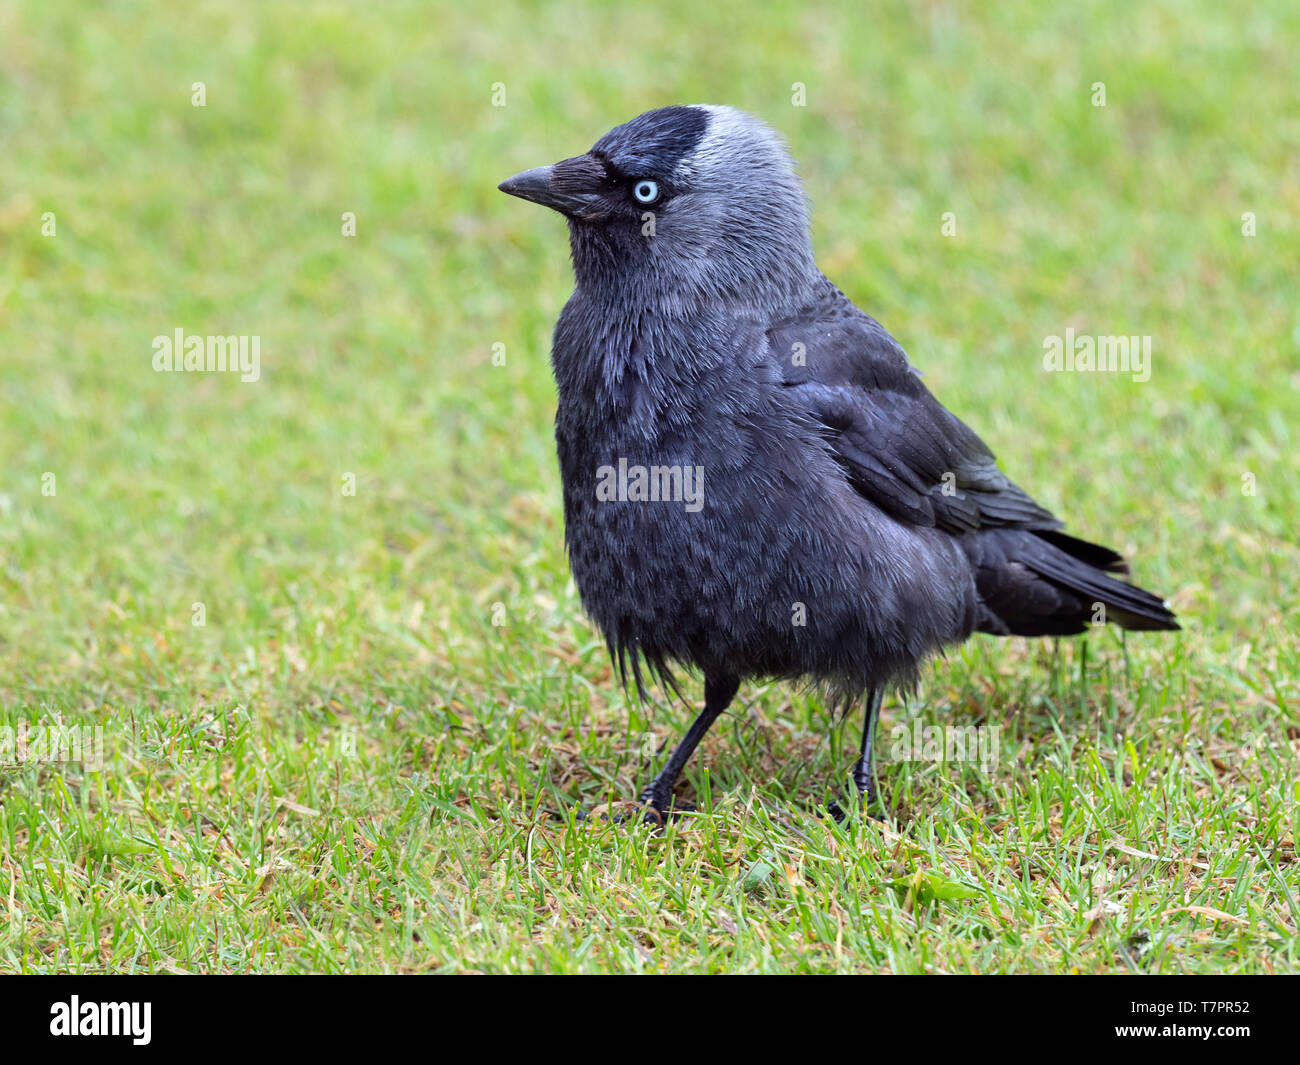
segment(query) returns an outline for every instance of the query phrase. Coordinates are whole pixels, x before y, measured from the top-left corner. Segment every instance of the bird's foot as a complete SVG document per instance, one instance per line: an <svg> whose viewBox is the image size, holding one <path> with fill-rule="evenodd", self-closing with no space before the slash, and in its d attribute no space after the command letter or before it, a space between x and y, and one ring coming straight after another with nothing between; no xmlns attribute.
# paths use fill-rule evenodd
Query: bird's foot
<svg viewBox="0 0 1300 1065"><path fill-rule="evenodd" d="M670 821L679 820L681 814L695 811L697 806L688 802L677 802L674 798L671 784L663 784L656 780L646 787L639 796L637 807L621 815L618 819L624 821L640 820L661 829Z"/></svg>
<svg viewBox="0 0 1300 1065"><path fill-rule="evenodd" d="M827 813L838 823L843 823L851 811L870 820L881 820L869 812L877 806L877 795L874 783L869 778L864 782L851 775L849 782L847 802L848 810L832 799L827 805Z"/></svg>
<svg viewBox="0 0 1300 1065"><path fill-rule="evenodd" d="M676 801L670 790L657 789L652 786L643 791L638 800L638 807L624 815L624 820L634 820L638 819L661 828L671 820L680 820L681 814L694 812L698 809L694 803Z"/></svg>
<svg viewBox="0 0 1300 1065"><path fill-rule="evenodd" d="M682 814L695 812L697 808L694 804L687 802L662 801L650 796L643 795L637 802L612 803L597 807L590 811L578 811L577 820L581 822L607 821L621 825L643 823L661 831L670 821L678 821Z"/></svg>
<svg viewBox="0 0 1300 1065"><path fill-rule="evenodd" d="M691 803L669 804L665 807L651 803L643 799L638 805L616 817L616 821L627 822L640 821L661 830L671 821L679 821L683 813L692 812L697 808Z"/></svg>
<svg viewBox="0 0 1300 1065"><path fill-rule="evenodd" d="M862 801L855 805L850 802L847 810L833 799L827 803L826 812L837 824L842 824L853 814L865 820L885 824L885 819L870 812L871 802L862 797Z"/></svg>

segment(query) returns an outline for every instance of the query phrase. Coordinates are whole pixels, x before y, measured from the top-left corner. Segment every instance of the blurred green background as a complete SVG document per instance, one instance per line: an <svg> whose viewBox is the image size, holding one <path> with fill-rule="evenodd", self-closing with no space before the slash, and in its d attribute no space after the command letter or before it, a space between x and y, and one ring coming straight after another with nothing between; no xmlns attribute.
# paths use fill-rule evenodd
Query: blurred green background
<svg viewBox="0 0 1300 1065"><path fill-rule="evenodd" d="M0 30L0 721L61 719L107 726L106 771L29 764L0 770L1 969L356 969L1125 969L1294 967L1297 679L1300 159L1295 4L1121 3L959 5L131 3L3 2ZM1177 638L1096 636L1083 646L979 640L935 666L915 708L928 722L1002 720L1006 747L998 775L904 765L883 787L905 835L884 843L869 825L835 830L813 814L852 752L816 698L755 687L688 776L713 818L662 840L546 822L541 814L631 797L688 715L681 707L637 707L612 687L602 642L582 618L563 555L548 334L572 284L563 221L495 191L506 175L583 151L607 129L649 108L677 102L727 103L762 116L787 139L809 189L822 270L897 336L942 401L981 432L1011 476L1086 535L1132 554L1136 579L1170 596L1188 630ZM1152 336L1152 376L1044 373L1043 338L1065 332ZM154 373L151 341L175 331L261 337L261 376ZM979 886L983 900L931 906L924 946L917 900L888 886L919 868ZM1113 839L1145 854L1231 864L1188 874L1107 846ZM736 886L756 866L788 870L756 894ZM1120 918L1088 918L1103 895L1123 903ZM574 863L602 871L579 886Z"/></svg>

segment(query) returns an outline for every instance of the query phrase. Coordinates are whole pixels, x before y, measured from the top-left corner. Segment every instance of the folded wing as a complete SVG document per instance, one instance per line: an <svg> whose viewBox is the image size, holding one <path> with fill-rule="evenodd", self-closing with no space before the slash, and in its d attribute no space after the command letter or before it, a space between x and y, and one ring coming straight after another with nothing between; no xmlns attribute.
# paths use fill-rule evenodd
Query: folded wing
<svg viewBox="0 0 1300 1065"><path fill-rule="evenodd" d="M1083 631L1099 614L1128 628L1178 628L1175 619L1159 598L1109 574L1128 572L1118 553L1060 532L1062 523L1002 473L992 453L979 437L935 399L890 334L827 283L826 298L804 314L778 322L768 333L770 349L791 395L824 426L828 440L849 481L862 496L902 523L939 529L959 538L971 563L988 615L979 626L989 632L1034 635Z"/></svg>

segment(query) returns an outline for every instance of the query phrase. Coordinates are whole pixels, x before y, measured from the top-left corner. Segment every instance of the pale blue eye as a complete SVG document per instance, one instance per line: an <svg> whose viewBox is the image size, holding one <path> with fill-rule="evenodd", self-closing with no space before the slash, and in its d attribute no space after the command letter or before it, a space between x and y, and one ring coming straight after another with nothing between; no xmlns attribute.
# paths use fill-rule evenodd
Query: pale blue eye
<svg viewBox="0 0 1300 1065"><path fill-rule="evenodd" d="M648 179L640 179L633 185L633 195L641 204L651 204L659 198L659 189L657 183Z"/></svg>

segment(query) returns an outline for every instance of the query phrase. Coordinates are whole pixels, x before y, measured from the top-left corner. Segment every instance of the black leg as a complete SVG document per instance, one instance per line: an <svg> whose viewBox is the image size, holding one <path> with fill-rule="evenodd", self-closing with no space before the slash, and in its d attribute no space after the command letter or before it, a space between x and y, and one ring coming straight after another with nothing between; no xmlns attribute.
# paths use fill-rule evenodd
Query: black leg
<svg viewBox="0 0 1300 1065"><path fill-rule="evenodd" d="M866 699L865 716L859 756L849 777L859 810L863 805L863 799L868 809L877 800L874 770L874 735L883 697L883 688L877 687L869 690ZM836 801L828 803L828 811L837 822L842 822L846 815Z"/></svg>
<svg viewBox="0 0 1300 1065"><path fill-rule="evenodd" d="M665 766L641 794L640 801L648 806L661 817L668 812L672 802L673 789L678 777L700 741L720 714L727 708L738 690L740 680L735 676L705 677L705 706L671 754Z"/></svg>
<svg viewBox="0 0 1300 1065"><path fill-rule="evenodd" d="M882 703L883 690L877 686L868 692L866 703L866 712L861 742L859 759L855 764L850 778L860 800L864 797L869 805L876 801L876 792L874 768L874 734Z"/></svg>

